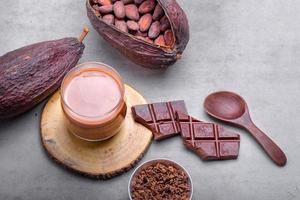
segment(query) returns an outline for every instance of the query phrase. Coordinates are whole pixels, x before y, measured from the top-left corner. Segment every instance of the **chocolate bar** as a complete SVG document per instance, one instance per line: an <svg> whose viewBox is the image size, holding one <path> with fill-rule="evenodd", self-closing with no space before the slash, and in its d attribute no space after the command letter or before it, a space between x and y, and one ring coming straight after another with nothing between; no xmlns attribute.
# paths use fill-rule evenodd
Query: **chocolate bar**
<svg viewBox="0 0 300 200"><path fill-rule="evenodd" d="M200 156L201 159L206 160L220 160L235 159L238 157L240 140L240 135L227 130L223 127L216 124L203 122L193 118L183 113L177 112L176 114L176 118L178 125L178 129L180 130L184 145L189 149L193 151Z"/></svg>
<svg viewBox="0 0 300 200"><path fill-rule="evenodd" d="M180 133L176 122L175 115L176 111L183 113L187 113L187 109L183 100L177 100L179 101L164 102L149 104L147 104L132 106L132 111L135 121L140 123L152 131L155 140L160 140L171 137Z"/></svg>

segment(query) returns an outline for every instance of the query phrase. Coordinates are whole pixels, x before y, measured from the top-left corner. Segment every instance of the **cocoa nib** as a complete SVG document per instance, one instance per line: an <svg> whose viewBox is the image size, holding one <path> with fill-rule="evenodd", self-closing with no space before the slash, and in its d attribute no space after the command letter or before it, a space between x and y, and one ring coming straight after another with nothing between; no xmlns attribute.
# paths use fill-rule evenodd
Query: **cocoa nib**
<svg viewBox="0 0 300 200"><path fill-rule="evenodd" d="M147 167L147 164L138 171L134 175L131 182L131 196L133 200L148 200L152 199L163 200L167 199L174 200L186 200L190 199L191 191L191 184L188 175L182 169L170 162L164 161L159 162L151 162Z"/></svg>

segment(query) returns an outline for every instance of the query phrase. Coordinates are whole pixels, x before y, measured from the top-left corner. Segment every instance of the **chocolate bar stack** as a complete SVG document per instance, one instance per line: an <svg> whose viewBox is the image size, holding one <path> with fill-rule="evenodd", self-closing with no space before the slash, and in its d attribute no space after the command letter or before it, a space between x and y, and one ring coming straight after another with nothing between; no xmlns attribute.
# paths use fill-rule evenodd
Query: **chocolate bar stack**
<svg viewBox="0 0 300 200"><path fill-rule="evenodd" d="M223 127L213 123L209 123L198 120L188 115L184 100L178 100L180 101L162 102L132 106L132 111L135 121L142 124L153 132L154 140L161 140L180 134L184 145L190 150L194 152L204 160L222 160L235 159L238 157L240 141L240 135L228 130Z"/></svg>

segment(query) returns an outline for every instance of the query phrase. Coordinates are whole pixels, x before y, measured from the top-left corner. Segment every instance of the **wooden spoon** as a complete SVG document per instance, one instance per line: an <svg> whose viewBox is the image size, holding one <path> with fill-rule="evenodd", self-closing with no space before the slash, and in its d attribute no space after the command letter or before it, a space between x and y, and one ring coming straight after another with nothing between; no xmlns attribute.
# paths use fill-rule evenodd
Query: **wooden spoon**
<svg viewBox="0 0 300 200"><path fill-rule="evenodd" d="M244 99L240 96L234 93L225 91L220 92L212 93L205 99L204 103L204 107L207 113L212 116L220 120L234 124L239 126L249 131L254 138L258 142L268 155L277 165L282 166L286 164L287 159L283 151L264 133L258 128L256 126L252 121L249 112L248 107Z"/></svg>

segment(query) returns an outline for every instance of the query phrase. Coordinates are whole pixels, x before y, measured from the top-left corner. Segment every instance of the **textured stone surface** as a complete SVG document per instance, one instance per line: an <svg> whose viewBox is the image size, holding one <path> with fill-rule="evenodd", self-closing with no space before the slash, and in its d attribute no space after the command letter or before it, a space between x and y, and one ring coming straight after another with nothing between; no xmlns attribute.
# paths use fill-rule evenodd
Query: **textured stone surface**
<svg viewBox="0 0 300 200"><path fill-rule="evenodd" d="M284 199L295 200L300 198L300 178L299 174L300 162L299 152L300 142L300 103L300 36L300 2L296 0L260 0L246 1L234 0L230 1L212 0L178 0L189 17L191 38L182 59L166 71L153 71L141 68L127 60L111 47L92 29L85 41L86 47L83 57L80 62L89 61L101 61L114 67L119 71L125 82L139 90L148 100L153 102L177 99L185 99L189 111L192 116L207 121L211 120L203 111L202 103L206 95L217 90L232 90L244 96L248 103L253 120L286 152L288 163L283 169L275 166L246 132L233 128L231 129L241 134L240 154L238 160L219 162L203 162L183 146L179 136L159 143L155 141L142 161L160 157L170 158L183 164L193 177L194 185L194 199L227 200L230 194L230 200L246 199L280 200ZM127 184L132 171L108 181L96 181L72 174L60 167L47 157L41 145L39 135L39 118L42 105L15 119L0 122L0 199L81 199L122 200L127 199ZM13 1L0 1L0 54L39 41L79 35L84 24L91 27L85 11L85 2L81 0L48 1L30 0L17 0Z"/></svg>

